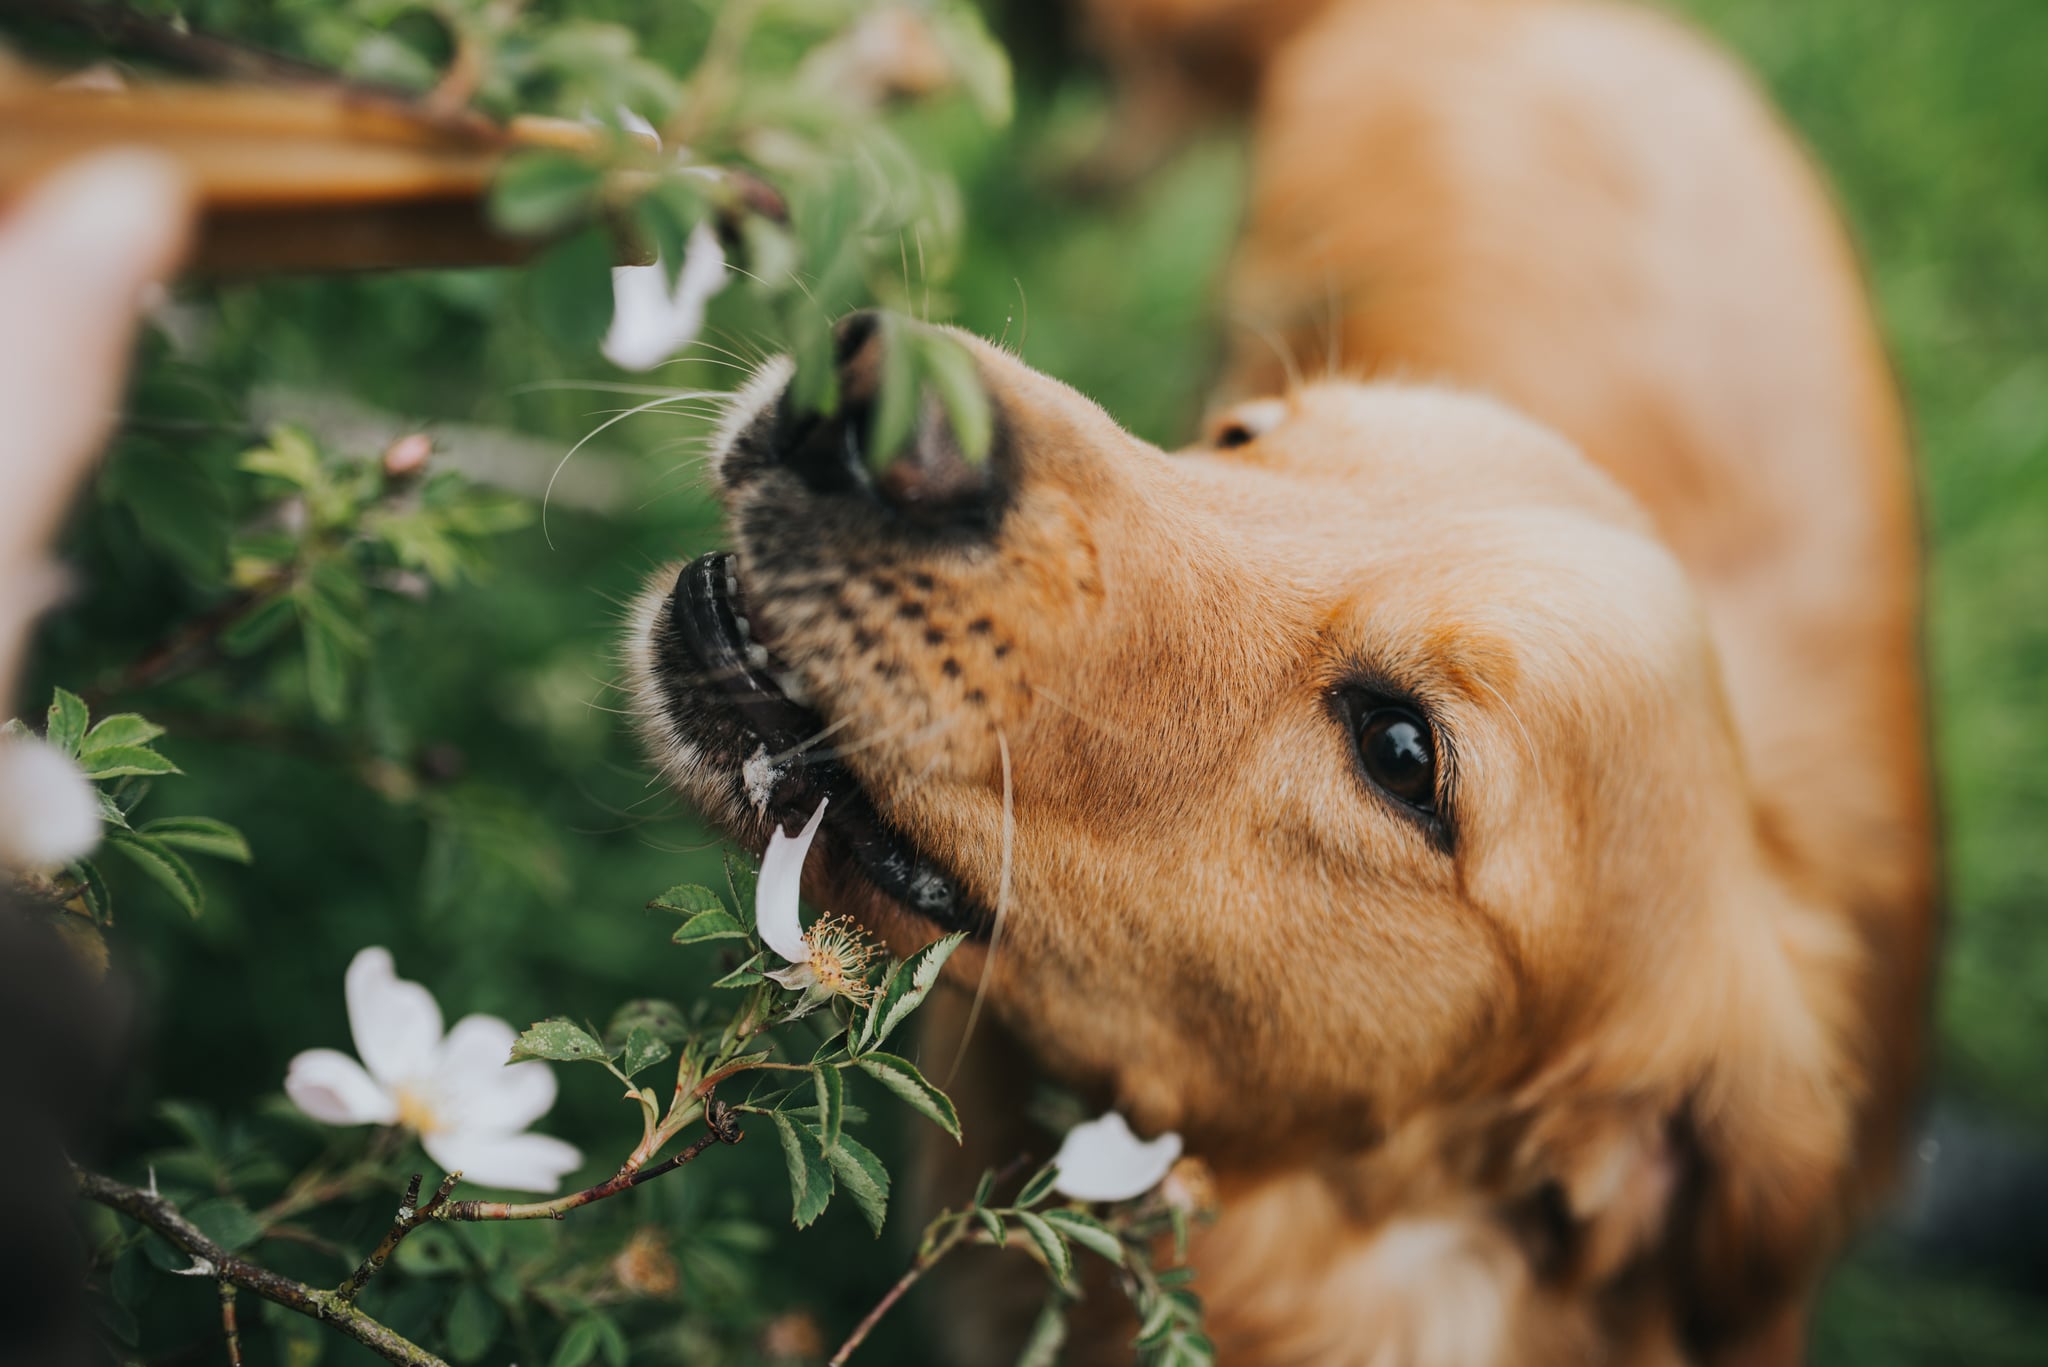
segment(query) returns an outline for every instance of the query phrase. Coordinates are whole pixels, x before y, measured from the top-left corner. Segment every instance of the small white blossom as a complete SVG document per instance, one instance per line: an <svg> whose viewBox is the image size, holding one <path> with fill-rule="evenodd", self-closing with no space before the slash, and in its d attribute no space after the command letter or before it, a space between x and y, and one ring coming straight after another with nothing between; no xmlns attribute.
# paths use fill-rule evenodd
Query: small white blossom
<svg viewBox="0 0 2048 1367"><path fill-rule="evenodd" d="M708 300L723 288L727 275L725 254L714 229L701 221L688 238L683 262L671 289L665 264L613 267L614 315L601 349L606 358L625 370L647 370L671 358L696 339L703 326Z"/></svg>
<svg viewBox="0 0 2048 1367"><path fill-rule="evenodd" d="M874 951L854 924L840 917L824 917L805 932L801 925L798 907L804 861L823 819L828 800L824 798L797 837L788 836L777 824L764 853L756 888L756 929L767 946L790 965L765 975L786 988L805 992L793 1016L804 1015L836 995L861 1004L873 994L866 975Z"/></svg>
<svg viewBox="0 0 2048 1367"><path fill-rule="evenodd" d="M52 872L90 853L99 843L102 821L97 790L74 761L55 746L23 731L0 732L0 868L24 872Z"/></svg>
<svg viewBox="0 0 2048 1367"><path fill-rule="evenodd" d="M1054 1161L1058 1169L1054 1187L1063 1195L1082 1201L1119 1201L1142 1195L1160 1183L1180 1156L1183 1146L1180 1134L1169 1131L1150 1141L1139 1140L1119 1112L1111 1111L1097 1119L1076 1126L1068 1132Z"/></svg>
<svg viewBox="0 0 2048 1367"><path fill-rule="evenodd" d="M557 1082L545 1062L506 1063L517 1033L502 1019L480 1014L466 1016L444 1034L441 1012L433 995L420 984L398 979L389 950L372 946L357 953L346 972L345 992L352 1035L362 1062L330 1048L302 1052L291 1061L285 1083L286 1095L308 1116L330 1125L397 1124L413 1131L430 1157L444 1168L483 1185L521 1191L553 1192L582 1161L581 1151L561 1140L524 1131L553 1106Z"/></svg>

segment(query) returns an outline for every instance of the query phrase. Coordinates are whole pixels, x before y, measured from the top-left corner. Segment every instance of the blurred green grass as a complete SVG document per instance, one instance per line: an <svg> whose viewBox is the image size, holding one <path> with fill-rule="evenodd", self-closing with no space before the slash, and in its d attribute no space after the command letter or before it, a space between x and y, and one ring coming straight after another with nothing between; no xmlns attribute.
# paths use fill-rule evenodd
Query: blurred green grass
<svg viewBox="0 0 2048 1367"><path fill-rule="evenodd" d="M175 732L167 747L193 777L163 790L158 810L212 811L246 826L260 856L254 869L219 876L215 910L190 926L137 899L122 925L123 957L141 984L155 1040L141 1091L193 1096L236 1111L276 1085L292 1052L346 1040L339 971L362 944L391 944L404 974L430 982L450 1011L601 1017L625 997L689 992L699 980L640 903L667 884L716 876L713 838L650 782L610 690L620 606L654 567L718 544L716 523L692 475L695 420L650 415L613 431L630 456L636 493L605 519L555 510L552 547L534 529L517 538L497 581L429 604L389 655L403 675L376 681L371 712L391 753L428 740L461 756L461 772L407 803L336 785L330 758L278 752L222 730ZM2048 5L2036 0L1695 0L1680 7L1744 56L1816 151L1861 242L1918 430L1932 566L1928 631L1950 865L1951 919L1939 1014L1941 1088L2048 1132L2048 694L2048 37ZM1149 438L1174 444L1192 432L1225 330L1215 288L1238 218L1243 156L1229 137L1204 140L1130 195L1087 204L1060 197L1037 174L1047 147L1103 108L1090 77L1035 74L1012 132L995 138L924 127L962 176L967 222L959 268L932 312L1009 342ZM521 317L516 281L487 276L295 283L220 293L218 370L251 381L333 382L400 412L494 422L573 441L618 405L602 394L525 386L600 369L559 355ZM1873 1245L1836 1277L1818 1329L1819 1361L1841 1365L2048 1361L2048 1316L2038 1304L1915 1268ZM850 1211L833 1211L818 1236L783 1241L770 1283L841 1326L869 1305L900 1267L900 1236L876 1251ZM177 607L162 592L96 601L51 627L49 666L62 681L95 664L95 639L137 640ZM681 1193L662 1202L744 1203L778 1221L773 1154L744 1147L674 1179ZM567 1069L555 1132L601 1136L618 1124L610 1085ZM914 1322L897 1318L869 1351L877 1361L921 1361ZM746 355L757 343L730 299L714 312L718 343ZM729 375L714 357L661 372L664 383L717 383ZM138 1113L122 1145L144 1149L162 1133ZM119 559L117 525L88 528Z"/></svg>

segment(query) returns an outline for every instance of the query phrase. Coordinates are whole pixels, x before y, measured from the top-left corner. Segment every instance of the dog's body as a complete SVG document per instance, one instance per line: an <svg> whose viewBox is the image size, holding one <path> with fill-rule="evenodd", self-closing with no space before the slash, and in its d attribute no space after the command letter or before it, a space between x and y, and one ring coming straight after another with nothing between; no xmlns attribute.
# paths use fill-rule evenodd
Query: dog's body
<svg viewBox="0 0 2048 1367"><path fill-rule="evenodd" d="M1932 918L1933 858L1916 645L1917 558L1902 425L1847 245L1801 160L1747 86L1668 21L1590 0L1349 0L1305 18L1258 82L1254 202L1232 289L1278 335L1244 346L1230 388L1268 396L1223 413L1207 445L1167 460L1068 390L987 346L977 352L1000 434L987 466L965 463L936 413L877 474L854 460L884 330L858 322L842 334L842 416L807 421L776 402L787 370L772 368L743 396L717 461L739 548L649 595L632 654L650 742L675 782L744 839L834 796L810 889L907 947L952 924L981 932L954 960L964 986L986 977L991 1014L962 1073L971 1149L931 1170L937 1199L960 1199L982 1162L1046 1143L1019 1130L1027 1074L1041 1072L1122 1109L1142 1132L1176 1127L1218 1173L1223 1212L1193 1250L1221 1359L1230 1364L1794 1361L1816 1276L1886 1179L1916 1077ZM1017 1269L982 1267L984 1323L949 1316L964 1356L994 1355L1013 1306L986 1284ZM844 759L816 764L777 758L823 722ZM1329 366L1376 382L1287 383L1286 369ZM1127 1357L1129 1325L1099 1325L1103 1360Z"/></svg>

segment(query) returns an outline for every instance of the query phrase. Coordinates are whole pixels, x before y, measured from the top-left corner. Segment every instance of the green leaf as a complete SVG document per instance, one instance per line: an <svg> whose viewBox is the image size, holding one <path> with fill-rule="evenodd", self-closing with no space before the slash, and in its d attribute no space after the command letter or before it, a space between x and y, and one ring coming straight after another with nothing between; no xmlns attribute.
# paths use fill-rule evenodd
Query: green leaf
<svg viewBox="0 0 2048 1367"><path fill-rule="evenodd" d="M705 214L705 204L688 182L677 177L669 177L656 184L635 204L634 219L662 264L667 285L673 291L687 253L689 236Z"/></svg>
<svg viewBox="0 0 2048 1367"><path fill-rule="evenodd" d="M204 898L201 886L189 866L167 845L148 836L126 830L108 830L105 834L107 844L119 850L170 894L195 919L204 910Z"/></svg>
<svg viewBox="0 0 2048 1367"><path fill-rule="evenodd" d="M239 458L238 467L246 472L281 479L303 490L310 490L322 482L321 463L317 449L309 437L300 429L280 423L269 432L269 445L248 450Z"/></svg>
<svg viewBox="0 0 2048 1367"><path fill-rule="evenodd" d="M725 905L715 892L699 885L686 884L675 886L647 903L648 908L671 911L687 916L693 916L706 911L723 911Z"/></svg>
<svg viewBox="0 0 2048 1367"><path fill-rule="evenodd" d="M536 326L565 354L578 356L594 352L611 321L613 302L611 279L612 251L609 234L599 228L589 228L549 249L525 274L529 305Z"/></svg>
<svg viewBox="0 0 2048 1367"><path fill-rule="evenodd" d="M345 645L330 624L312 613L302 611L300 615L307 670L308 691L315 713L325 722L337 723L346 717L349 679Z"/></svg>
<svg viewBox="0 0 2048 1367"><path fill-rule="evenodd" d="M160 818L141 826L141 833L172 847L245 864L252 862L252 854L244 836L232 826L211 818L193 816Z"/></svg>
<svg viewBox="0 0 2048 1367"><path fill-rule="evenodd" d="M586 1316L573 1322L560 1340L550 1362L550 1367L585 1367L597 1357L603 1335L600 1318L593 1316Z"/></svg>
<svg viewBox="0 0 2048 1367"><path fill-rule="evenodd" d="M113 900L97 865L87 860L78 860L67 869L79 886L79 894L87 910L95 922L102 925L111 924Z"/></svg>
<svg viewBox="0 0 2048 1367"><path fill-rule="evenodd" d="M977 1207L973 1213L996 1246L1002 1247L1007 1245L1007 1232L1000 1218L985 1207Z"/></svg>
<svg viewBox="0 0 2048 1367"><path fill-rule="evenodd" d="M676 944L689 944L721 939L746 937L746 932L723 908L695 914L673 933L672 942Z"/></svg>
<svg viewBox="0 0 2048 1367"><path fill-rule="evenodd" d="M985 1169L978 1183L971 1204L976 1207L986 1206L993 1193L997 1173L992 1169Z"/></svg>
<svg viewBox="0 0 2048 1367"><path fill-rule="evenodd" d="M250 1246L261 1236L262 1226L239 1201L223 1198L218 1198L202 1202L189 1208L184 1212L187 1219L210 1238L230 1252L237 1252Z"/></svg>
<svg viewBox="0 0 2048 1367"><path fill-rule="evenodd" d="M939 1126L958 1141L961 1137L960 1124L955 1106L944 1093L927 1081L915 1066L901 1057L877 1051L856 1060L855 1064L923 1116Z"/></svg>
<svg viewBox="0 0 2048 1367"><path fill-rule="evenodd" d="M851 1196L876 1235L880 1235L885 1221L891 1181L885 1166L873 1152L850 1135L842 1134L827 1154L827 1160L837 1177L839 1185Z"/></svg>
<svg viewBox="0 0 2048 1367"><path fill-rule="evenodd" d="M221 647L228 655L239 658L252 655L272 642L292 622L297 608L289 595L280 593L263 599L232 621L223 631L219 639Z"/></svg>
<svg viewBox="0 0 2048 1367"><path fill-rule="evenodd" d="M126 829L130 826L124 806L115 796L102 789L96 791L101 816L104 823L117 828Z"/></svg>
<svg viewBox="0 0 2048 1367"><path fill-rule="evenodd" d="M756 903L757 869L729 851L724 856L724 865L730 891L733 898L732 905L745 914L752 911Z"/></svg>
<svg viewBox="0 0 2048 1367"><path fill-rule="evenodd" d="M598 1039L572 1021L558 1017L537 1022L520 1035L514 1043L508 1062L517 1062L532 1059L551 1061L609 1061L613 1056Z"/></svg>
<svg viewBox="0 0 2048 1367"><path fill-rule="evenodd" d="M989 31L980 13L970 7L954 7L933 16L934 34L954 74L985 121L993 128L1006 127L1012 119L1014 101L1011 65L1005 48Z"/></svg>
<svg viewBox="0 0 2048 1367"><path fill-rule="evenodd" d="M1058 1175L1057 1165L1048 1164L1032 1176L1020 1192L1015 1204L1020 1207L1028 1208L1037 1204L1051 1194Z"/></svg>
<svg viewBox="0 0 2048 1367"><path fill-rule="evenodd" d="M903 339L916 325L890 312L880 315L882 371L870 421L868 461L876 470L884 466L910 439L915 425L922 391L918 354Z"/></svg>
<svg viewBox="0 0 2048 1367"><path fill-rule="evenodd" d="M1122 1241L1102 1222L1083 1212L1062 1208L1045 1211L1043 1218L1071 1240L1117 1265L1124 1265L1126 1253Z"/></svg>
<svg viewBox="0 0 2048 1367"><path fill-rule="evenodd" d="M153 750L138 746L109 746L95 752L89 761L81 756L80 762L88 778L96 780L124 776L151 776L182 773L172 761Z"/></svg>
<svg viewBox="0 0 2048 1367"><path fill-rule="evenodd" d="M603 179L601 169L568 153L544 150L518 153L507 159L491 187L487 208L494 227L516 236L541 236L555 233L589 216L595 210Z"/></svg>
<svg viewBox="0 0 2048 1367"><path fill-rule="evenodd" d="M79 752L82 756L90 756L95 750L118 746L143 746L165 734L165 729L134 713L124 713L105 717L92 727L80 745Z"/></svg>
<svg viewBox="0 0 2048 1367"><path fill-rule="evenodd" d="M993 412L974 356L958 337L926 328L916 335L925 374L945 411L963 455L971 463L979 463L987 458L993 435Z"/></svg>
<svg viewBox="0 0 2048 1367"><path fill-rule="evenodd" d="M928 944L894 966L862 1024L858 1047L862 1051L881 1045L895 1028L920 1005L936 981L946 961L965 939L965 934L955 933Z"/></svg>
<svg viewBox="0 0 2048 1367"><path fill-rule="evenodd" d="M1057 1283L1065 1286L1072 1278L1072 1254L1062 1234L1039 1215L1026 1211L1016 1211L1011 1218L1025 1231L1044 1259L1049 1271Z"/></svg>
<svg viewBox="0 0 2048 1367"><path fill-rule="evenodd" d="M712 988L732 989L745 988L764 981L763 974L758 970L765 954L757 952L733 970L711 984Z"/></svg>
<svg viewBox="0 0 2048 1367"><path fill-rule="evenodd" d="M619 1068L629 1077L671 1056L670 1045L644 1027L635 1027L627 1033Z"/></svg>
<svg viewBox="0 0 2048 1367"><path fill-rule="evenodd" d="M821 1122L820 1141L825 1154L830 1157L841 1137L845 1106L843 1077L837 1067L827 1064L812 1068L812 1075L818 1098L818 1112Z"/></svg>
<svg viewBox="0 0 2048 1367"><path fill-rule="evenodd" d="M607 1041L622 1042L635 1030L644 1030L659 1040L672 1045L687 1039L690 1032L687 1019L681 1008L669 1001L657 999L635 999L622 1004L615 1013L605 1032Z"/></svg>
<svg viewBox="0 0 2048 1367"><path fill-rule="evenodd" d="M450 1357L457 1362L466 1363L475 1361L484 1355L495 1340L503 1321L502 1311L482 1288L474 1284L465 1284L457 1294L445 1321L444 1342Z"/></svg>
<svg viewBox="0 0 2048 1367"><path fill-rule="evenodd" d="M1056 1291L1049 1296L1034 1322L1015 1367L1056 1367L1067 1336L1070 1297Z"/></svg>
<svg viewBox="0 0 2048 1367"><path fill-rule="evenodd" d="M799 1228L807 1227L825 1210L835 1189L834 1176L815 1134L779 1111L771 1116L781 1141L791 1190L793 1223Z"/></svg>
<svg viewBox="0 0 2048 1367"><path fill-rule="evenodd" d="M392 1260L400 1269L414 1276L437 1276L452 1275L463 1271L466 1265L465 1255L455 1235L445 1226L431 1225L414 1230L397 1248Z"/></svg>

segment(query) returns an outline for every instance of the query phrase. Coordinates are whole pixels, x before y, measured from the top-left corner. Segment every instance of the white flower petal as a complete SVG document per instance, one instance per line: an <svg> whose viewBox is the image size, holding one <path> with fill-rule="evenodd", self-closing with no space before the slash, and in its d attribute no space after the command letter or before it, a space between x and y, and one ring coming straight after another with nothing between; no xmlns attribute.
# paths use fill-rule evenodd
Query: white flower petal
<svg viewBox="0 0 2048 1367"><path fill-rule="evenodd" d="M1138 1139L1119 1112L1112 1111L1093 1121L1078 1125L1068 1132L1054 1161L1059 1168L1054 1189L1068 1197L1085 1201L1119 1201L1141 1195L1159 1183L1182 1153L1182 1139L1178 1133L1168 1132L1149 1142Z"/></svg>
<svg viewBox="0 0 2048 1367"><path fill-rule="evenodd" d="M99 841L102 827L97 793L76 762L58 748L29 734L0 737L0 868L27 871L53 871L90 853Z"/></svg>
<svg viewBox="0 0 2048 1367"><path fill-rule="evenodd" d="M673 291L669 286L665 264L613 268L614 308L612 323L600 350L607 359L624 369L647 370L674 356L696 338L703 325L708 300L722 288L727 277L723 248L710 225L701 222L691 233Z"/></svg>
<svg viewBox="0 0 2048 1367"><path fill-rule="evenodd" d="M314 1119L330 1125L391 1124L397 1120L398 1108L395 1098L382 1088L356 1060L334 1049L317 1049L299 1053L290 1063L283 1088L296 1107Z"/></svg>
<svg viewBox="0 0 2048 1367"><path fill-rule="evenodd" d="M420 1141L430 1157L448 1171L460 1171L465 1181L491 1187L530 1192L551 1193L559 1190L562 1177L582 1165L582 1154L575 1146L546 1135L492 1133L470 1130L453 1130L425 1136Z"/></svg>
<svg viewBox="0 0 2048 1367"><path fill-rule="evenodd" d="M798 836L790 837L777 824L763 854L756 890L756 929L762 940L786 961L799 964L808 960L809 950L803 938L798 906L803 864L821 822L829 799L821 798L818 806Z"/></svg>
<svg viewBox="0 0 2048 1367"><path fill-rule="evenodd" d="M391 953L382 947L368 947L357 954L346 972L345 991L351 1028L357 1052L372 1077L389 1089L420 1078L432 1067L442 1036L442 1015L432 994L419 984L397 978Z"/></svg>
<svg viewBox="0 0 2048 1367"><path fill-rule="evenodd" d="M507 1064L516 1035L514 1028L501 1019L477 1013L457 1022L439 1048L433 1070L423 1086L439 1124L446 1129L507 1133L523 1130L550 1110L557 1096L557 1081L547 1063L535 1061Z"/></svg>

